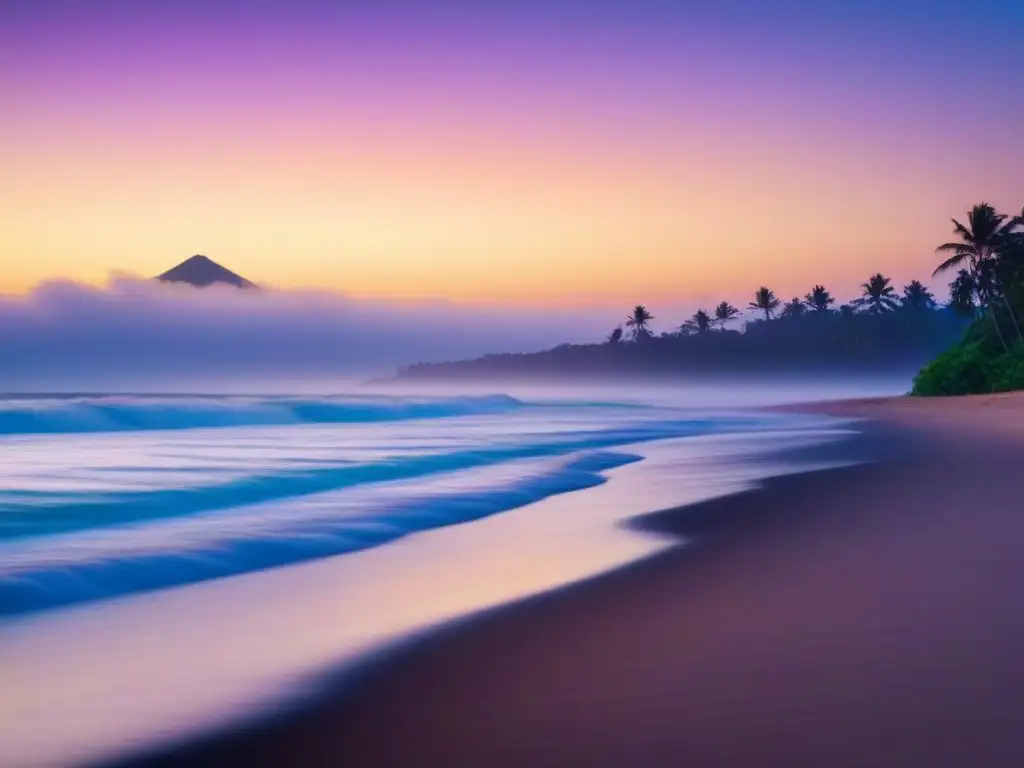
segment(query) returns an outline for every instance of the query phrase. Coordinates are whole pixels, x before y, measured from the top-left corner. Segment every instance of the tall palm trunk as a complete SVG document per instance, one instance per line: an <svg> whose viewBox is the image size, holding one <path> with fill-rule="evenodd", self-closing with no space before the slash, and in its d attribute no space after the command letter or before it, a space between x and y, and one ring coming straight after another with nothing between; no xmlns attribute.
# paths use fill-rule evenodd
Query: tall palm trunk
<svg viewBox="0 0 1024 768"><path fill-rule="evenodd" d="M991 296L987 298L979 296L982 303L982 311L990 317L996 332L996 334L1005 352L1009 353L1009 347L1002 332L995 310L995 302L991 300Z"/></svg>
<svg viewBox="0 0 1024 768"><path fill-rule="evenodd" d="M1021 330L1016 311L1014 307L1010 292L1018 286L1014 285L1015 279L1011 276L1006 279L1002 288L1002 299L1005 306L1010 317L1018 338L1018 342L1024 342L1024 335Z"/></svg>
<svg viewBox="0 0 1024 768"><path fill-rule="evenodd" d="M971 272L973 277L978 298L983 313L987 314L990 318L996 331L996 334L1005 352L1009 353L1009 347L1002 332L994 307L996 303L992 294L989 290L983 288L982 275L981 268L982 258L977 258L972 264Z"/></svg>
<svg viewBox="0 0 1024 768"><path fill-rule="evenodd" d="M1006 309L1009 315L1019 341L1024 341L1024 337L1021 333L1021 329L1017 319L1016 314L1006 294L1006 285L999 285L1002 281L997 271L996 276L997 286L994 292L1002 302ZM1004 347L1009 351L1008 346L998 326L998 322L995 318L995 312L993 308L992 312L994 321L999 332L1000 339ZM983 250L980 254L983 258L994 259L993 251L990 247ZM997 303L990 295L989 300L990 305L994 305Z"/></svg>
<svg viewBox="0 0 1024 768"><path fill-rule="evenodd" d="M1016 314L1008 297L1004 294L1002 298L1004 304L1010 317L1019 341L1024 341L1024 335L1022 335L1021 329L1017 319Z"/></svg>
<svg viewBox="0 0 1024 768"><path fill-rule="evenodd" d="M1000 327L995 313L991 305L987 310L987 314L990 316L1000 342L1003 347L1005 352L1009 353L1009 347L1007 344Z"/></svg>

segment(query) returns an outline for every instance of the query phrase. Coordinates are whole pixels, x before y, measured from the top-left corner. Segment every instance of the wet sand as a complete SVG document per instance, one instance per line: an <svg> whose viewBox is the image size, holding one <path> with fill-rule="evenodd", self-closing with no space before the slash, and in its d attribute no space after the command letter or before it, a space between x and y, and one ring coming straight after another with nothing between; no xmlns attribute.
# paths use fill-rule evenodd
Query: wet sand
<svg viewBox="0 0 1024 768"><path fill-rule="evenodd" d="M614 765L693 766L903 766L1024 765L1024 613L1018 604L1024 585L1024 512L1019 474L1024 454L1024 397L936 401L883 400L812 406L815 411L862 417L899 429L874 436L877 463L774 479L756 490L638 519L636 525L696 542L572 587L480 615L413 643L326 694L314 707L256 728L183 747L146 762L153 765L470 766Z"/></svg>

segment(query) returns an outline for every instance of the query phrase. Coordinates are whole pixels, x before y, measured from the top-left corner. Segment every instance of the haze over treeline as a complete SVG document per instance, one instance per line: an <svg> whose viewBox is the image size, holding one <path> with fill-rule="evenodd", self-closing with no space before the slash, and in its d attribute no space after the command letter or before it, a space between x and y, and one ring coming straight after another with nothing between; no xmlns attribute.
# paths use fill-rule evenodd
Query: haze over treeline
<svg viewBox="0 0 1024 768"><path fill-rule="evenodd" d="M746 320L741 320L741 309L723 300L711 311L699 308L691 317L662 333L655 333L656 316L640 304L601 342L580 345L567 343L537 354L491 354L477 359L435 364L421 363L400 371L401 378L422 379L558 376L640 376L743 372L747 373L857 371L864 373L910 373L961 337L969 322L970 308L937 305L933 294L917 280L906 285L901 296L888 278L878 273L863 284L864 296L834 310L835 299L824 286L817 285L805 296L782 301L767 287L758 288L747 307Z"/></svg>
<svg viewBox="0 0 1024 768"><path fill-rule="evenodd" d="M685 308L661 308L637 344L626 326L624 341L611 350L606 338L617 317L626 322L626 313L607 308L552 310L534 308L480 309L441 302L397 303L355 298L329 293L270 290L253 292L222 286L201 289L118 276L101 289L68 281L42 283L26 296L0 296L0 391L75 389L92 386L131 388L141 382L210 381L222 376L248 379L314 376L386 376L408 364L465 360L487 355L482 361L441 368L412 367L416 375L567 374L695 373L704 370L773 370L850 361L874 370L915 367L956 339L963 323L948 313L935 311L894 327L859 320L851 325L839 311L795 322L783 317L763 325L753 310L726 324L712 320L711 332L682 337L677 330Z"/></svg>

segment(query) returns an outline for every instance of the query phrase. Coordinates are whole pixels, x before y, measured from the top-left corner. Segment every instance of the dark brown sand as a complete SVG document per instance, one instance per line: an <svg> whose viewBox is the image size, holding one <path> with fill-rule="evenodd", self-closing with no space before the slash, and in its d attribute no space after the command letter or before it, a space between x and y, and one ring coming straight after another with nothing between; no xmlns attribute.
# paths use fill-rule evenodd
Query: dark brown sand
<svg viewBox="0 0 1024 768"><path fill-rule="evenodd" d="M412 645L309 712L251 731L179 749L154 765L441 766L1024 766L1024 463L1024 399L985 410L994 421L990 433L943 415L943 404L864 403L827 409L927 429L925 447L893 461L778 479L758 490L642 519L641 526L697 536L697 543L562 591L497 610Z"/></svg>

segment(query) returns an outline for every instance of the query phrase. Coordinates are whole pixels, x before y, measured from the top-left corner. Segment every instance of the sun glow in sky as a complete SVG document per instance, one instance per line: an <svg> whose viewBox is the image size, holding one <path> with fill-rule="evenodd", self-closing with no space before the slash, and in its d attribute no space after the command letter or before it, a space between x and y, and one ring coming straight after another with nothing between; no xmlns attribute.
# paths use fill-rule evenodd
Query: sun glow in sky
<svg viewBox="0 0 1024 768"><path fill-rule="evenodd" d="M743 297L764 282L783 296L802 294L818 281L844 297L879 269L901 282L930 275L951 217L984 200L1014 212L1024 203L1024 4L1010 0L775 2L560 2L395 4L281 1L147 3L40 0L0 6L0 164L0 292L20 292L52 276L101 284L111 270L154 275L194 253L204 253L258 283L400 298L435 297L473 303L590 305L670 302L708 296Z"/></svg>

